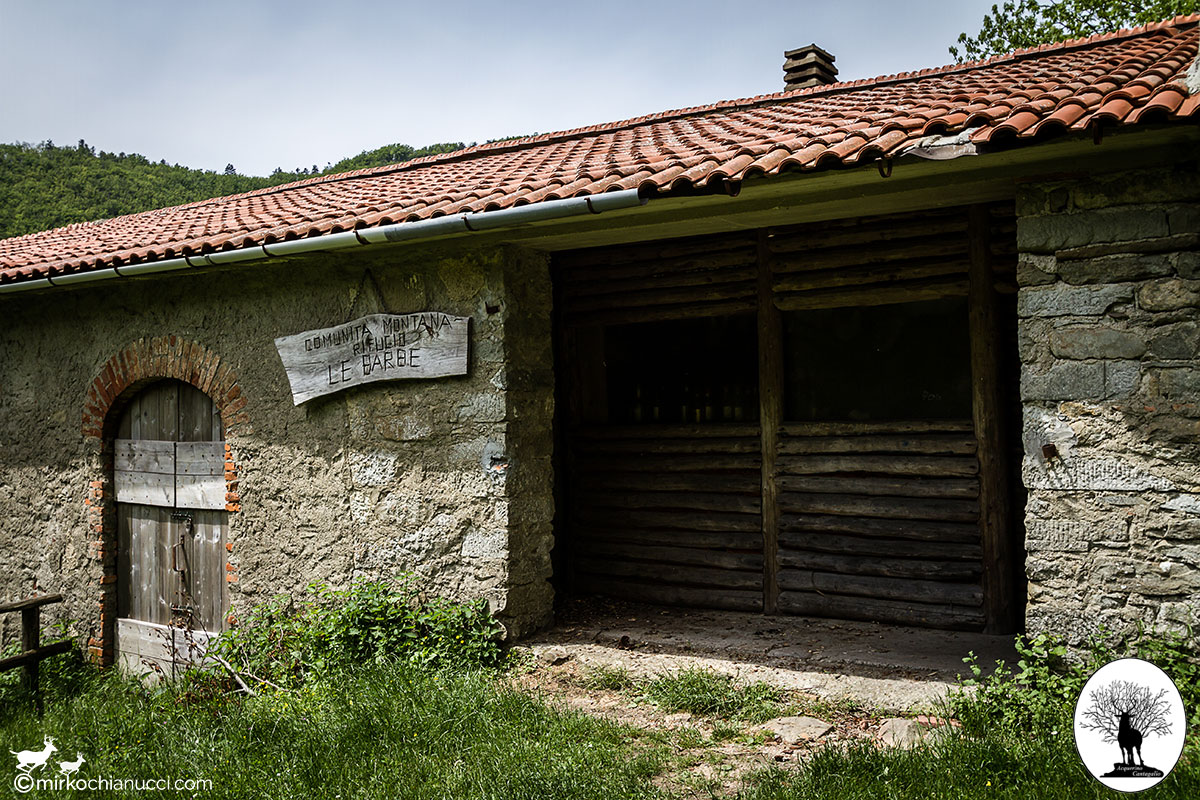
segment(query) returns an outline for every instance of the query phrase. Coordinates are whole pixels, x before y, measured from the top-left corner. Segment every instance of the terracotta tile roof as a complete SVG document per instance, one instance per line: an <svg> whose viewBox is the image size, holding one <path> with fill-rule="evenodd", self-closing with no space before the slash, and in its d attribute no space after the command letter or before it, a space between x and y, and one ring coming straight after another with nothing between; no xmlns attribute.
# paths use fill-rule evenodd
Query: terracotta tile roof
<svg viewBox="0 0 1200 800"><path fill-rule="evenodd" d="M1197 57L1199 14L1137 29L1029 49L983 61L681 109L619 122L479 146L401 164L321 177L243 194L0 240L0 283L307 237L467 211L482 212L547 200L637 187L648 193L793 171L856 164L896 155L928 136L968 132L973 143L1018 142L1061 131L1082 131L1094 125L1124 125L1200 118L1200 94L1189 94L1185 75Z"/></svg>

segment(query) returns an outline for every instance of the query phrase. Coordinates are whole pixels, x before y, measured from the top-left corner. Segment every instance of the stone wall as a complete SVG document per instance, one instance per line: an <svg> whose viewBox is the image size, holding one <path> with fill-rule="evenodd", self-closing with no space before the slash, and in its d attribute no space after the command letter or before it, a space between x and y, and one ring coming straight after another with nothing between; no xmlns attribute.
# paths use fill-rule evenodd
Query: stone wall
<svg viewBox="0 0 1200 800"><path fill-rule="evenodd" d="M115 574L111 516L96 511L111 506L111 478L87 399L115 355L132 347L170 349L170 336L215 356L236 376L240 419L227 434L231 465L236 465L235 510L230 513L229 592L232 617L276 594L299 595L312 580L343 587L356 577L416 573L431 592L462 599L485 597L514 636L548 622L551 606L548 570L552 492L550 423L553 399L548 262L515 249L476 250L431 246L360 251L111 283L0 298L0 522L0 599L24 596L35 590L64 592L68 600L54 612L78 622L78 633L103 646L100 605ZM378 383L319 398L295 408L273 338L337 324L363 313L429 310L472 317L468 375L438 380ZM143 384L117 390L110 416ZM11 640L16 620L0 618L0 639Z"/></svg>
<svg viewBox="0 0 1200 800"><path fill-rule="evenodd" d="M1022 477L1029 492L1026 513L1027 629L1064 633L1077 643L1101 625L1112 631L1135 623L1176 628L1196 622L1200 607L1200 267L1200 172L1193 162L1174 170L1145 171L1024 187L1018 199L1019 289L1018 306L1025 452Z"/></svg>

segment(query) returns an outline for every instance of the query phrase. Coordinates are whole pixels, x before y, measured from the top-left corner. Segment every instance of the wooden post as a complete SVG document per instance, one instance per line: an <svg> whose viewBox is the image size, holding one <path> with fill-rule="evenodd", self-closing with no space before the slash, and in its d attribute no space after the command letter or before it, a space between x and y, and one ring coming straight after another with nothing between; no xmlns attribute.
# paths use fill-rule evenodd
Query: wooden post
<svg viewBox="0 0 1200 800"><path fill-rule="evenodd" d="M1009 480L1005 459L1006 447L1005 415L1001 390L1001 355L1003 351L1000 316L989 247L990 217L987 205L972 205L969 210L969 314L973 417L978 448L980 495L980 527L983 555L983 589L986 633L1011 633L1017 629L1014 570L1015 551L1011 527Z"/></svg>
<svg viewBox="0 0 1200 800"><path fill-rule="evenodd" d="M782 420L783 389L782 324L780 312L774 303L773 282L768 236L765 229L759 232L757 252L757 329L761 454L761 520L763 544L763 611L767 614L777 614L779 597L778 568L779 508L775 469L780 424Z"/></svg>
<svg viewBox="0 0 1200 800"><path fill-rule="evenodd" d="M22 668L22 686L32 693L36 710L40 716L42 709L42 703L38 687L38 665L42 659L71 650L74 645L69 639L43 646L40 645L40 608L44 605L61 602L63 598L61 594L39 596L0 604L0 614L19 611L21 615L21 631L22 653L0 659L0 671Z"/></svg>

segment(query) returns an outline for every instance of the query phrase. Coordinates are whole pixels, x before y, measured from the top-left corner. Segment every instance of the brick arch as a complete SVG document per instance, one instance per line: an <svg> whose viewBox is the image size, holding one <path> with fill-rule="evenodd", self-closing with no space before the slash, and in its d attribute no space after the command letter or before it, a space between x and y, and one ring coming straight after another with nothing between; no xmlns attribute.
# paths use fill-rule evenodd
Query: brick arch
<svg viewBox="0 0 1200 800"><path fill-rule="evenodd" d="M112 441L124 407L140 390L161 379L175 379L190 384L211 397L221 416L225 431L226 511L241 511L237 468L229 438L251 432L245 399L234 370L224 363L213 350L177 335L138 339L108 359L88 387L82 417L82 433L94 456L85 501L90 553L97 563L99 578L97 589L99 616L93 622L88 642L90 658L103 665L112 664L115 650L117 562L116 505L113 487ZM232 583L239 579L233 563L227 564L227 580ZM232 553L232 542L226 548Z"/></svg>
<svg viewBox="0 0 1200 800"><path fill-rule="evenodd" d="M112 411L118 410L142 388L153 381L172 378L191 384L211 397L220 413L227 437L248 432L249 420L244 397L235 372L212 350L194 341L172 335L137 340L114 355L106 362L88 388L84 406L82 425L84 437L102 439L108 432L106 425L116 424Z"/></svg>

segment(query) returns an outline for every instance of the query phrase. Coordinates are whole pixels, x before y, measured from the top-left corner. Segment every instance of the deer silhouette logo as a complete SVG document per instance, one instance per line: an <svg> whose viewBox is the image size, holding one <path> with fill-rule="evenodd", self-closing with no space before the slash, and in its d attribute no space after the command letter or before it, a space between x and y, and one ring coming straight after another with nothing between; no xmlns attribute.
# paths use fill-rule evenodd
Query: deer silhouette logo
<svg viewBox="0 0 1200 800"><path fill-rule="evenodd" d="M1182 752L1187 722L1181 695L1169 675L1152 663L1138 658L1116 659L1099 668L1087 681L1075 706L1074 730L1077 749L1088 771L1105 786L1123 791L1141 791L1158 783L1174 768Z"/></svg>
<svg viewBox="0 0 1200 800"><path fill-rule="evenodd" d="M60 774L64 775L72 775L77 772L85 761L81 753L77 752L77 756L75 761L59 761Z"/></svg>
<svg viewBox="0 0 1200 800"><path fill-rule="evenodd" d="M1139 764L1144 767L1145 763L1141 753L1141 747L1143 739L1142 733L1130 723L1131 712L1126 711L1119 715L1117 742L1121 750L1123 763L1134 767L1134 750L1136 750Z"/></svg>
<svg viewBox="0 0 1200 800"><path fill-rule="evenodd" d="M34 770L45 766L51 755L58 750L52 737L45 736L43 750L9 751L16 756L18 761L17 769L25 774L29 774Z"/></svg>

